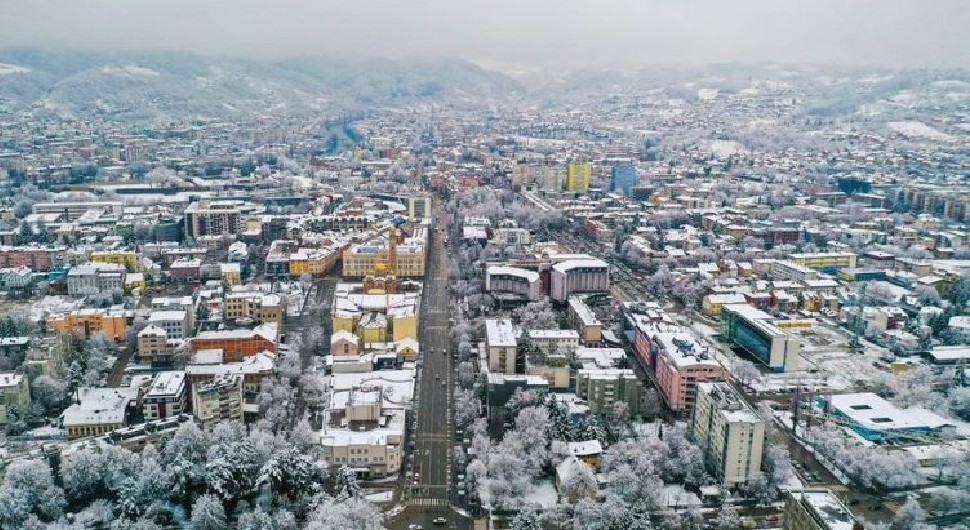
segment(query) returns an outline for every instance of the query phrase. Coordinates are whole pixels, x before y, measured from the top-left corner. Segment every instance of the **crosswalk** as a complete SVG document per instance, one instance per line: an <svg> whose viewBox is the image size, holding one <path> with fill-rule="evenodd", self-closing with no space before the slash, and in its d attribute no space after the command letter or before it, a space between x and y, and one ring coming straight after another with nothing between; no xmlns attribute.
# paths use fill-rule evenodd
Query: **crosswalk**
<svg viewBox="0 0 970 530"><path fill-rule="evenodd" d="M411 498L406 501L409 506L445 506L449 503L444 499L438 498Z"/></svg>

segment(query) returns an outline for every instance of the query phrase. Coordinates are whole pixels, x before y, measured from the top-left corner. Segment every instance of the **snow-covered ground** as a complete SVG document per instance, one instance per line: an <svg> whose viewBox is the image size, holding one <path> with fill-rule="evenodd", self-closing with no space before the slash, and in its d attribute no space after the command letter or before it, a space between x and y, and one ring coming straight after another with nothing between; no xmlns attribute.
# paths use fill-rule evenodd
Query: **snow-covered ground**
<svg viewBox="0 0 970 530"><path fill-rule="evenodd" d="M550 480L546 480L534 485L532 491L525 496L524 503L531 505L537 505L543 508L552 508L558 503L558 495L554 483Z"/></svg>
<svg viewBox="0 0 970 530"><path fill-rule="evenodd" d="M147 68L135 65L109 66L111 65L102 67L102 73L113 75L128 77L152 77L160 75L157 71Z"/></svg>
<svg viewBox="0 0 970 530"><path fill-rule="evenodd" d="M31 69L24 67L16 65L4 63L0 63L0 75L6 75L28 73L32 70Z"/></svg>
<svg viewBox="0 0 970 530"><path fill-rule="evenodd" d="M952 136L941 132L934 128L921 122L913 121L895 121L887 124L891 129L898 133L908 137L929 139L934 140L952 140Z"/></svg>
<svg viewBox="0 0 970 530"><path fill-rule="evenodd" d="M373 503L381 503L392 502L394 494L392 490L382 490L366 493L365 496L366 500Z"/></svg>
<svg viewBox="0 0 970 530"><path fill-rule="evenodd" d="M697 93L699 100L704 101L711 101L715 100L718 93L718 89L698 89Z"/></svg>
<svg viewBox="0 0 970 530"><path fill-rule="evenodd" d="M727 157L745 151L744 146L738 142L733 141L715 140L710 144L710 151L718 157Z"/></svg>

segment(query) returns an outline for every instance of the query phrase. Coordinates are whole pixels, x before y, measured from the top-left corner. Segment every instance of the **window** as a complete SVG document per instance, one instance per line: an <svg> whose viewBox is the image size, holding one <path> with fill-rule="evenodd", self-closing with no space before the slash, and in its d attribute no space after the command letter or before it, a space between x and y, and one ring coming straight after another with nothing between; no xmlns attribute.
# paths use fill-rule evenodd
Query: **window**
<svg viewBox="0 0 970 530"><path fill-rule="evenodd" d="M853 410L871 410L871 406L864 404L860 404L858 405L852 405L849 407Z"/></svg>

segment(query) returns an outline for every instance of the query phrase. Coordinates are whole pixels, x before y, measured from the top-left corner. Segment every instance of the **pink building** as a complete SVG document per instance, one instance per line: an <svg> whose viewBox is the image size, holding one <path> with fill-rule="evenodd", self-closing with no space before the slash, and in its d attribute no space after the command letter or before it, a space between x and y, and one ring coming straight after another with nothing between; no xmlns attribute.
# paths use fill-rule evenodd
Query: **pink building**
<svg viewBox="0 0 970 530"><path fill-rule="evenodd" d="M714 359L712 348L699 339L691 329L671 324L667 321L654 321L644 318L637 318L634 347L648 373L652 376L659 392L669 408L680 416L690 416L693 408L697 383L708 381L727 381L728 374L725 368Z"/></svg>
<svg viewBox="0 0 970 530"><path fill-rule="evenodd" d="M12 268L27 267L34 271L41 272L49 271L55 265L63 263L66 247L16 246L2 246L0 250L0 268Z"/></svg>

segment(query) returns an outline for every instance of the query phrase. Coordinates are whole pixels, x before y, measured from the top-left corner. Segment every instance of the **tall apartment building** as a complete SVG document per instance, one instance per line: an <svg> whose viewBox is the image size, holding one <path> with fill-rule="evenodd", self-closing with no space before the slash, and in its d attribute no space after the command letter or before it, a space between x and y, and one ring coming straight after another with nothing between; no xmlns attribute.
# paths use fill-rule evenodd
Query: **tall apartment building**
<svg viewBox="0 0 970 530"><path fill-rule="evenodd" d="M588 191L590 185L591 171L590 163L570 163L567 165L566 186L566 192L584 192Z"/></svg>
<svg viewBox="0 0 970 530"><path fill-rule="evenodd" d="M521 373L524 369L524 359L520 359L517 353L518 339L518 333L509 319L486 319L486 347L489 371L495 373L512 374Z"/></svg>
<svg viewBox="0 0 970 530"><path fill-rule="evenodd" d="M705 382L696 385L696 400L690 425L691 433L705 451L709 465L713 470L716 477L726 484L739 484L747 482L760 472L765 438L765 429L763 421L735 390L726 382Z"/></svg>
<svg viewBox="0 0 970 530"><path fill-rule="evenodd" d="M587 401L591 414L608 414L616 402L621 402L625 404L631 415L639 414L642 395L642 384L631 369L611 368L600 368L590 365L578 370L576 374L574 390L578 397Z"/></svg>
<svg viewBox="0 0 970 530"><path fill-rule="evenodd" d="M168 339L181 339L186 337L191 331L189 313L184 310L167 310L165 311L153 311L149 316L148 323L158 327L166 331Z"/></svg>
<svg viewBox="0 0 970 530"><path fill-rule="evenodd" d="M631 165L619 165L611 167L611 176L610 191L619 192L625 195L629 195L631 191L638 183L638 179L636 167Z"/></svg>
<svg viewBox="0 0 970 530"><path fill-rule="evenodd" d="M226 234L239 234L242 215L240 207L243 202L227 200L228 201L194 202L187 207L184 213L185 236L191 238L196 238L200 236L212 235L219 236Z"/></svg>
<svg viewBox="0 0 970 530"><path fill-rule="evenodd" d="M167 364L172 362L175 348L175 344L180 341L169 338L167 333L164 329L150 324L138 333L137 340L138 358L139 362L156 365L161 364Z"/></svg>
<svg viewBox="0 0 970 530"><path fill-rule="evenodd" d="M635 331L634 346L639 362L647 373L655 382L662 399L671 410L679 415L690 416L694 407L697 384L708 381L722 381L727 379L727 372L723 366L715 360L709 347L702 343L690 329L659 321L652 321L646 318L639 318L634 321Z"/></svg>
<svg viewBox="0 0 970 530"><path fill-rule="evenodd" d="M569 298L567 315L571 325L576 328L580 335L580 342L582 346L593 347L598 346L602 340L602 335L603 325L591 308L585 302L583 298L575 296Z"/></svg>
<svg viewBox="0 0 970 530"><path fill-rule="evenodd" d="M790 492L786 498L782 526L783 530L862 530L863 527L832 491L824 489L813 489Z"/></svg>
<svg viewBox="0 0 970 530"><path fill-rule="evenodd" d="M204 423L215 423L226 420L241 420L243 415L244 398L243 393L243 376L237 372L216 375L209 379L192 385L191 394L192 409L194 416Z"/></svg>

